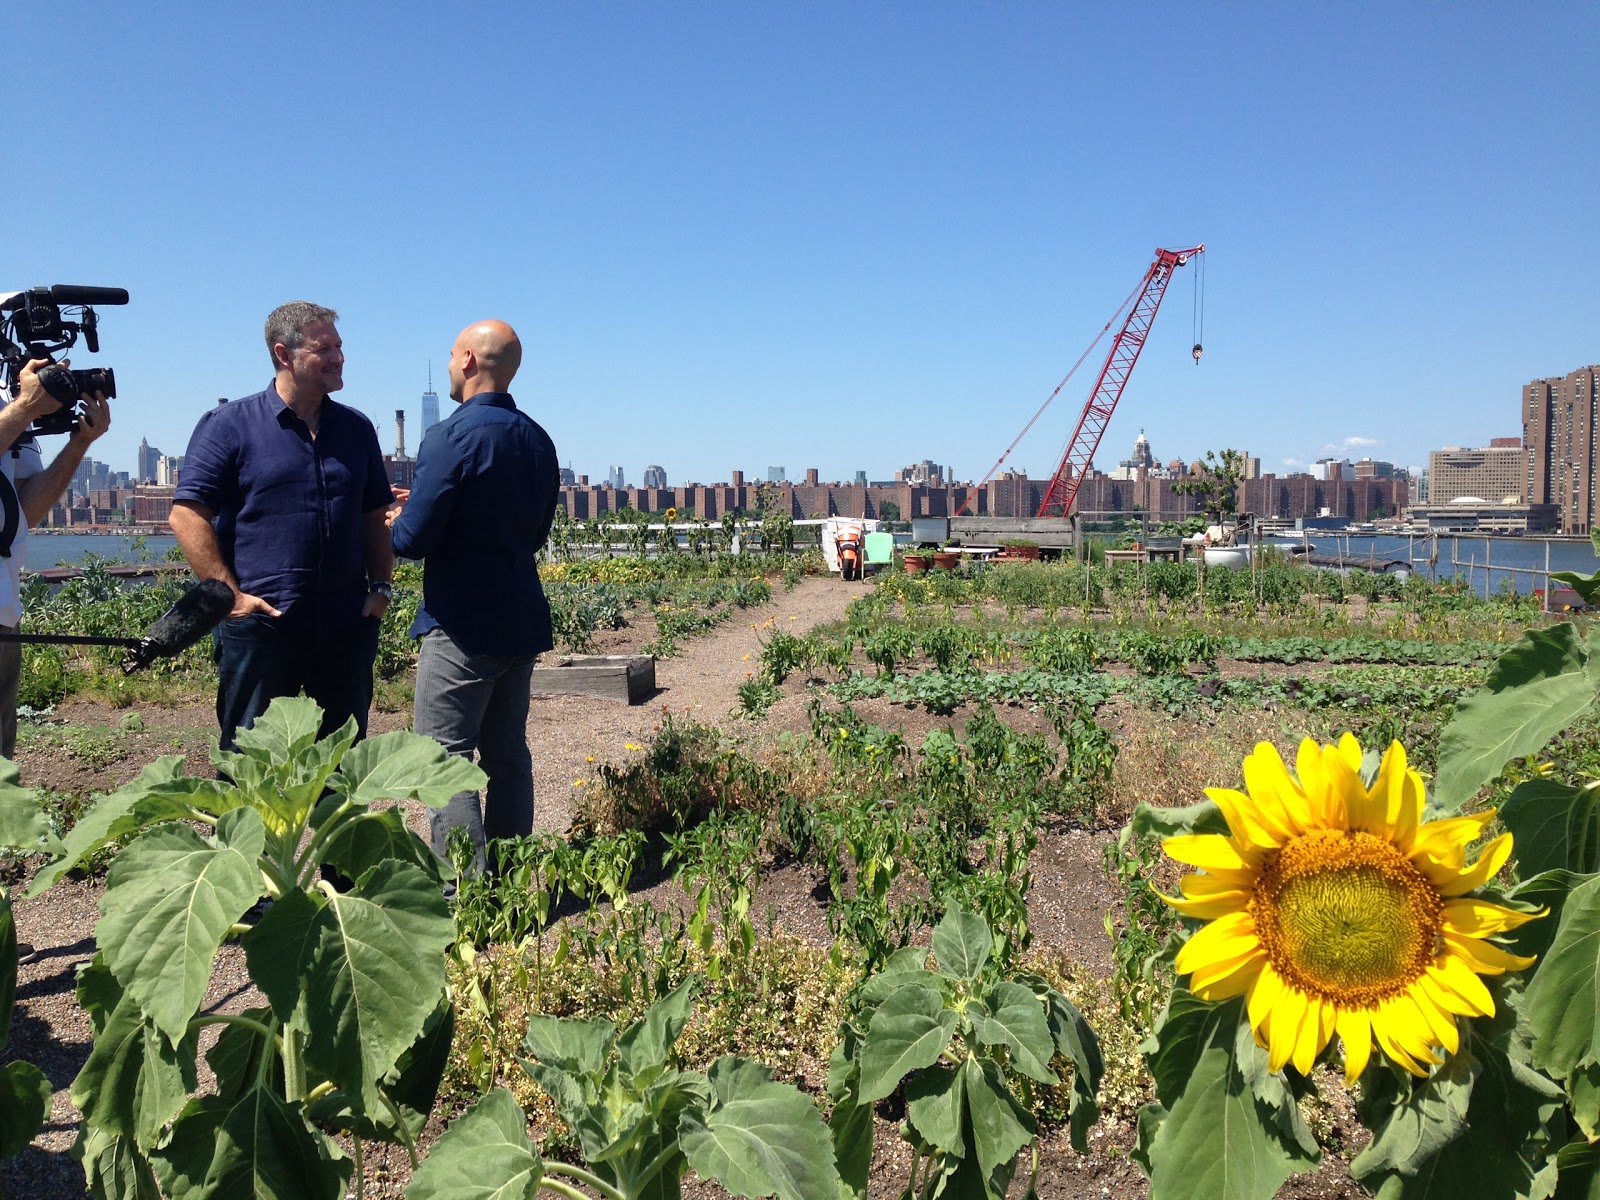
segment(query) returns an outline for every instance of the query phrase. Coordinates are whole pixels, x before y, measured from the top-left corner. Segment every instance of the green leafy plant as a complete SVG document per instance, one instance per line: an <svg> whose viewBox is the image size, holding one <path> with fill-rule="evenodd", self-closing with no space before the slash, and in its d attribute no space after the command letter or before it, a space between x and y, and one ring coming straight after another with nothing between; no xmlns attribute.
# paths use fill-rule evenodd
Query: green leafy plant
<svg viewBox="0 0 1600 1200"><path fill-rule="evenodd" d="M50 1112L52 1088L48 1079L36 1065L16 1059L0 1065L0 1160L17 1155L30 1143ZM0 759L0 848L30 853L51 852L59 846L35 790L20 787L18 769L8 760ZM0 1052L4 1051L9 1039L16 991L19 955L13 912L7 888L0 884Z"/></svg>
<svg viewBox="0 0 1600 1200"><path fill-rule="evenodd" d="M926 948L908 947L896 952L860 990L858 1008L846 1025L830 1064L829 1093L835 1104L830 1124L846 1198L864 1199L870 1161L873 1106L903 1088L907 1108L902 1134L917 1153L904 1195L918 1200L954 1196L1001 1200L1006 1196L1022 1152L1035 1142L1037 1129L1031 1110L1036 1088L1061 1083L1054 1064L1060 1058L1074 1071L1069 1123L1074 1147L1085 1150L1087 1130L1097 1117L1095 1098L1102 1067L1095 1033L1067 999L1038 976L1022 973L1007 978L991 964L991 933L982 918L952 908L934 930L931 966ZM1038 1195L1031 1178L1028 1195Z"/></svg>
<svg viewBox="0 0 1600 1200"><path fill-rule="evenodd" d="M836 1200L840 1190L826 1126L812 1101L791 1085L774 1082L768 1068L730 1055L719 1058L705 1074L676 1067L671 1053L690 1016L695 984L689 980L654 1004L639 1021L619 1033L611 1020L532 1016L524 1043L523 1067L549 1096L576 1137L585 1167L541 1158L526 1132L526 1118L509 1089L495 1089L446 1131L407 1189L408 1200L439 1200L468 1196L531 1196L540 1188L564 1197L582 1197L584 1187L607 1200L676 1200L686 1169L721 1182L736 1195L791 1200Z"/></svg>
<svg viewBox="0 0 1600 1200"><path fill-rule="evenodd" d="M77 1149L96 1197L280 1195L342 1197L354 1166L360 1188L362 1139L397 1142L412 1150L443 1070L453 1024L444 992L445 951L455 934L441 891L446 868L407 827L399 810L372 811L374 800L410 799L441 807L454 793L483 786L483 772L426 738L398 731L357 744L354 721L319 741L320 708L301 698L276 700L230 752L214 751L219 779L184 776L181 756L161 758L83 816L32 886L35 895L111 839L135 835L111 865L96 936L98 952L79 977L78 996L94 1027L94 1046L71 1091L83 1117ZM266 1005L237 1014L200 1011L221 943L236 936ZM224 1030L206 1059L217 1081L215 1092L195 1097L199 1030L214 1023ZM344 893L317 878L326 865L354 882ZM333 1132L352 1136L354 1165L332 1139ZM272 903L254 925L242 921L263 897Z"/></svg>

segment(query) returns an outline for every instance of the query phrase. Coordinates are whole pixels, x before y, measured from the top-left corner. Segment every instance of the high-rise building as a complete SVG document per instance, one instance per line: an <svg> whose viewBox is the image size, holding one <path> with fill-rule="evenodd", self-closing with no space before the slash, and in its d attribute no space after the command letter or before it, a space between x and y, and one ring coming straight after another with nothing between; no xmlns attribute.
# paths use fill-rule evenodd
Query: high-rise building
<svg viewBox="0 0 1600 1200"><path fill-rule="evenodd" d="M1473 496L1497 504L1509 498L1521 501L1525 469L1523 451L1520 446L1491 445L1483 448L1447 447L1430 453L1429 474L1430 496L1438 503L1445 504Z"/></svg>
<svg viewBox="0 0 1600 1200"><path fill-rule="evenodd" d="M1590 365L1562 377L1537 380L1524 386L1522 399L1523 445L1526 449L1522 497L1530 504L1556 504L1560 510L1560 532L1568 534L1589 534L1596 520L1597 419L1600 415L1600 365ZM1445 492L1436 479L1433 494L1442 500Z"/></svg>
<svg viewBox="0 0 1600 1200"><path fill-rule="evenodd" d="M642 486L649 488L668 488L667 475L664 468L658 465L649 465L644 470L642 480Z"/></svg>
<svg viewBox="0 0 1600 1200"><path fill-rule="evenodd" d="M154 481L156 472L156 463L161 454L158 448L150 446L146 439L141 439L137 452L137 457L135 475L138 480L143 482Z"/></svg>
<svg viewBox="0 0 1600 1200"><path fill-rule="evenodd" d="M607 479L608 485L615 489L621 490L626 486L625 482L624 467L615 464L608 469Z"/></svg>
<svg viewBox="0 0 1600 1200"><path fill-rule="evenodd" d="M439 398L433 387L431 377L431 361L428 373L428 386L421 398L421 428L424 433L439 421Z"/></svg>
<svg viewBox="0 0 1600 1200"><path fill-rule="evenodd" d="M786 482L786 470L784 466L780 465L769 465L767 472L767 482L772 483L777 483Z"/></svg>

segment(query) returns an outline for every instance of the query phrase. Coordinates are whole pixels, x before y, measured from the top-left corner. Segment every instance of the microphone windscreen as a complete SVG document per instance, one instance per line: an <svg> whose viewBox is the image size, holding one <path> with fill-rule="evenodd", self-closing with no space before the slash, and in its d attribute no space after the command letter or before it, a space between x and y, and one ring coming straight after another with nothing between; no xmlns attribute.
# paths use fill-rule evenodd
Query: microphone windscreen
<svg viewBox="0 0 1600 1200"><path fill-rule="evenodd" d="M153 624L132 657L134 667L145 666L158 657L173 656L192 646L211 631L230 611L234 602L234 591L222 580L210 579L201 582L187 592Z"/></svg>
<svg viewBox="0 0 1600 1200"><path fill-rule="evenodd" d="M98 304L123 305L129 302L128 292L124 289L110 287L57 284L50 286L49 291L52 300L57 304Z"/></svg>

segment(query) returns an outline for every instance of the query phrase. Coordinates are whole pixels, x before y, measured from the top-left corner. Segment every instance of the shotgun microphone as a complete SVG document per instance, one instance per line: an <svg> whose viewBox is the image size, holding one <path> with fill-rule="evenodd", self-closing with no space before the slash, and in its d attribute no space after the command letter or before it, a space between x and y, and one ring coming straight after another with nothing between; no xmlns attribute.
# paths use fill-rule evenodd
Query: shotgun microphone
<svg viewBox="0 0 1600 1200"><path fill-rule="evenodd" d="M207 579L193 587L153 624L148 632L131 650L123 669L126 674L149 665L157 658L177 655L211 632L230 611L234 602L234 591L228 584L218 579Z"/></svg>

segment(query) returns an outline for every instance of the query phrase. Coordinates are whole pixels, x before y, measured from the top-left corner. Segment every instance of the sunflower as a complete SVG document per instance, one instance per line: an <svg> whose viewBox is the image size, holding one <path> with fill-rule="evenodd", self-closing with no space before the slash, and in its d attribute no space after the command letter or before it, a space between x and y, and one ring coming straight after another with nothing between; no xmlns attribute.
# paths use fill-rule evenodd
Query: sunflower
<svg viewBox="0 0 1600 1200"><path fill-rule="evenodd" d="M664 514L665 520L669 522L676 521L678 516L678 510L674 507L670 507L665 510Z"/></svg>
<svg viewBox="0 0 1600 1200"><path fill-rule="evenodd" d="M1348 732L1335 747L1302 741L1292 775L1273 745L1261 742L1242 764L1246 791L1205 789L1227 822L1231 834L1195 834L1164 839L1167 856L1203 871L1182 877L1182 898L1166 898L1177 911L1206 922L1182 947L1174 965L1200 999L1214 1002L1242 995L1256 1041L1267 1049L1273 1072L1290 1063L1305 1075L1336 1032L1343 1043L1346 1082L1354 1082L1368 1063L1374 1041L1390 1060L1419 1077L1460 1045L1456 1017L1493 1015L1494 1001L1479 976L1523 969L1533 963L1485 940L1543 914L1521 913L1472 896L1506 863L1513 845L1510 833L1494 838L1470 864L1465 851L1495 814L1491 811L1423 823L1424 785L1397 741L1391 744L1370 789L1361 780L1362 749Z"/></svg>

